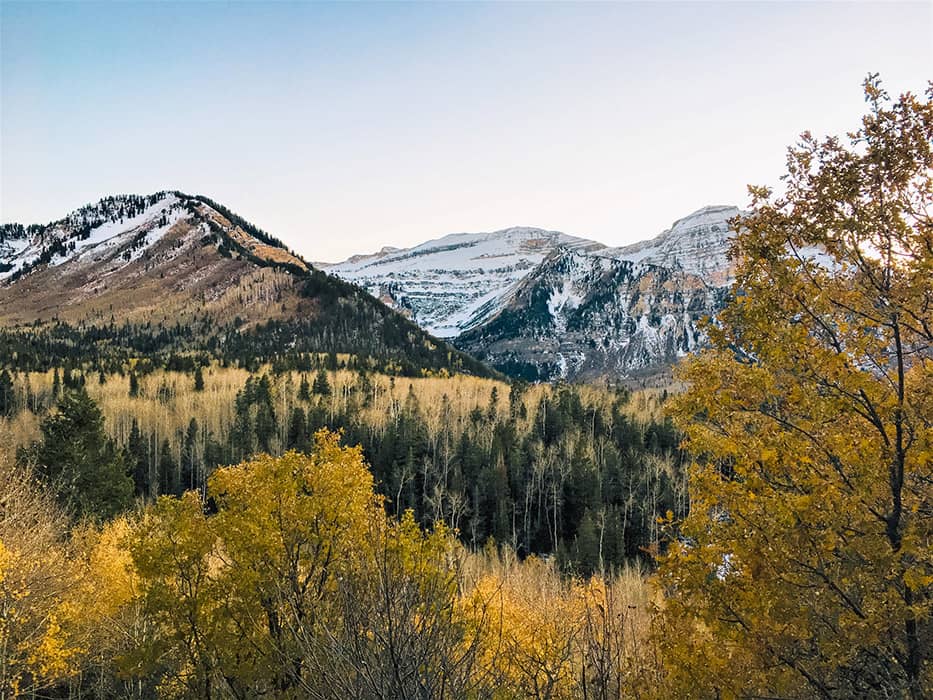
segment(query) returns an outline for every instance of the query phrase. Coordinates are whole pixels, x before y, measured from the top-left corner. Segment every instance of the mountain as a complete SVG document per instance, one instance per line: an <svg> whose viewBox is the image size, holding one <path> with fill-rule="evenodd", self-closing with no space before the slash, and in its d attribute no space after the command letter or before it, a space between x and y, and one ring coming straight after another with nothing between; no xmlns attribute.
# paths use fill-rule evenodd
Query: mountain
<svg viewBox="0 0 933 700"><path fill-rule="evenodd" d="M359 285L390 306L407 315L431 334L441 338L451 338L482 324L498 311L518 283L559 247L594 250L603 246L594 242L557 232L534 228L516 227L490 233L456 233L406 249L384 248L374 255L356 255L341 263L322 266L331 274Z"/></svg>
<svg viewBox="0 0 933 700"><path fill-rule="evenodd" d="M488 322L457 337L455 344L503 372L531 380L546 380L558 378L589 379L606 376L640 378L657 374L700 346L702 337L696 326L699 320L718 311L725 298L725 288L709 287L700 276L679 270L562 249L543 262L520 284L506 306Z"/></svg>
<svg viewBox="0 0 933 700"><path fill-rule="evenodd" d="M288 358L294 363L308 352L346 353L369 358L383 367L411 374L433 369L489 374L481 364L434 338L357 287L320 272L273 237L212 200L175 191L165 191L146 196L126 195L107 197L47 225L0 225L0 363L40 367L53 356L85 361L201 351L249 363Z"/></svg>
<svg viewBox="0 0 933 700"><path fill-rule="evenodd" d="M408 313L417 323L506 373L529 379L576 379L603 376L642 378L666 372L677 359L696 349L703 342L697 321L722 307L732 272L727 254L732 234L729 221L742 213L733 206L707 206L679 220L654 239L619 248L609 248L597 242L542 229L516 228L484 234L455 234L408 249L359 256L326 268L330 273L359 284L390 305Z"/></svg>
<svg viewBox="0 0 933 700"><path fill-rule="evenodd" d="M699 276L712 286L725 286L731 281L732 270L727 254L733 233L728 222L742 214L736 206L706 206L675 222L670 228L653 239L618 248L605 248L601 254L614 258L655 265L672 269L679 269Z"/></svg>

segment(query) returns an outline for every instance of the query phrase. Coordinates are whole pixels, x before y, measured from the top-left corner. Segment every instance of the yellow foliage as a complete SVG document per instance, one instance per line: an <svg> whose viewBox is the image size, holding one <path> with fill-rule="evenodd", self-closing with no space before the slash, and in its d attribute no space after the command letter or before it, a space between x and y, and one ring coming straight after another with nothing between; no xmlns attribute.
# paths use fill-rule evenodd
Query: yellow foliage
<svg viewBox="0 0 933 700"><path fill-rule="evenodd" d="M485 609L487 621L482 637L482 664L491 670L500 688L500 697L537 697L574 698L579 668L575 651L582 621L584 587L577 581L565 582L554 576L545 563L532 557L525 563L520 577L501 579L492 575L481 578L476 584L471 605L475 609Z"/></svg>
<svg viewBox="0 0 933 700"><path fill-rule="evenodd" d="M880 694L918 698L933 693L933 665L928 646L933 608L933 516L933 467L929 459L933 397L933 343L929 275L933 261L929 217L919 212L931 206L933 104L906 95L888 110L877 83L869 79L865 88L872 110L849 148L833 138L820 143L808 135L789 155L788 198L775 200L766 190L754 190L755 207L736 239L736 299L709 330L714 348L684 365L680 376L691 388L672 401L672 413L697 460L690 479L691 511L660 570L659 580L668 595L662 644L671 660L669 678L676 693L717 691L725 696L846 697ZM828 261L820 265L807 250L819 249Z"/></svg>

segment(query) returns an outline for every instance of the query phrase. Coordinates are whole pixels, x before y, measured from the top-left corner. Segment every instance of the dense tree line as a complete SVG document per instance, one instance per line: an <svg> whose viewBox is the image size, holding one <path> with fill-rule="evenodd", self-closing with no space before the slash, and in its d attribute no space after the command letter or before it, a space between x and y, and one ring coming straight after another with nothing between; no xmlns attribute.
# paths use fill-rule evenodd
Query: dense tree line
<svg viewBox="0 0 933 700"><path fill-rule="evenodd" d="M377 375L359 371L336 387L331 379L339 362L335 355L321 356L317 371L277 376L267 372L249 375L230 407L215 407L233 419L212 431L201 415L180 416L172 433L148 431L134 418L115 455L90 454L90 444L109 451L108 439L101 434L100 412L83 388L88 376L76 370L54 371L51 395L43 394L43 405L52 409L43 420L41 440L21 457L57 471L48 475L58 482L67 465L80 462L74 451L86 450L86 459L120 471L131 479L136 495L148 499L192 490L204 493L209 475L220 465L238 463L258 454L310 449L312 436L322 427L341 431L346 444L360 445L390 511L398 515L410 509L421 525L444 522L473 547L492 541L508 545L520 554L556 554L566 567L584 573L617 566L655 550L659 541L657 519L669 511L683 515L687 506L677 433L668 421L634 420L626 409L630 397L624 390L596 390L570 386L536 392L530 401L523 385L496 384L485 401L456 409L445 394L430 415L413 386L396 394L389 379L388 415L372 416ZM164 405L177 400L177 386L163 381L144 398ZM87 513L84 503L100 499L100 494L71 493L77 482L69 478L62 498ZM137 367L129 371L127 412L132 415L133 400L141 400ZM111 515L128 504L122 494L113 502L98 501L100 515ZM204 390L203 367L194 363L189 391ZM108 381L106 374L90 375L92 382ZM0 396L5 381L0 374ZM70 457L57 458L64 449Z"/></svg>
<svg viewBox="0 0 933 700"><path fill-rule="evenodd" d="M273 320L247 327L238 317L222 324L207 316L190 321L173 323L71 324L58 321L50 324L0 329L0 365L23 371L45 371L57 366L89 363L115 369L137 358L168 369L179 357L203 354L235 366L252 367L274 362L280 368L307 369L307 356L320 353L351 354L371 369L414 377L431 371L464 372L480 376L491 376L495 373L479 362L439 341L432 340L412 323L375 302L371 305L341 298L323 297L322 313L309 320Z"/></svg>

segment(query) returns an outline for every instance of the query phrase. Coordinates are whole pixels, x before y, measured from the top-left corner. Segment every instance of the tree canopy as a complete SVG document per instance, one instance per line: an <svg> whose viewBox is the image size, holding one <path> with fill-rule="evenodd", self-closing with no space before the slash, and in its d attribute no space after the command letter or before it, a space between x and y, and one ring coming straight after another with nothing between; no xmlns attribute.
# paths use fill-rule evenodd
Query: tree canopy
<svg viewBox="0 0 933 700"><path fill-rule="evenodd" d="M682 375L692 387L674 402L674 414L697 461L691 483L691 510L661 571L661 580L671 593L669 645L685 685L720 689L724 695L798 697L925 697L933 693L931 595L933 580L933 313L933 149L933 85L925 101L908 93L892 101L874 75L864 85L868 109L860 128L846 137L818 140L807 133L789 150L784 194L752 187L753 212L741 221L733 252L736 268L733 301L709 329L713 349L686 365ZM704 653L675 640L696 639L698 634L711 640Z"/></svg>
<svg viewBox="0 0 933 700"><path fill-rule="evenodd" d="M101 411L83 387L67 391L59 403L58 410L45 418L41 424L42 441L37 450L36 457L39 470L57 491L61 502L80 516L110 518L130 505L133 493L133 480L128 474L123 454L106 435Z"/></svg>

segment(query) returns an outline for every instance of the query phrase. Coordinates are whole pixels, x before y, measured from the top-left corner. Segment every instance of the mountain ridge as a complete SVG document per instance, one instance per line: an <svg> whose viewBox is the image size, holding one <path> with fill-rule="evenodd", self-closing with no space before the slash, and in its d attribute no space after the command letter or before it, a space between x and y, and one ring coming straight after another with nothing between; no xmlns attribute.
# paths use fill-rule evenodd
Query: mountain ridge
<svg viewBox="0 0 933 700"><path fill-rule="evenodd" d="M696 350L704 341L698 322L722 308L733 269L728 257L734 223L743 212L731 205L708 205L678 219L654 238L613 249L598 242L544 229L517 227L479 234L452 234L386 255L359 256L324 268L327 272L362 285L386 303L409 314L420 325L442 333L456 345L505 372L528 379L584 379L602 375L643 376L666 372L678 358ZM472 255L451 265L447 259L457 243L475 245L479 241L501 251L501 259L511 255L513 264L505 270L485 269ZM523 255L508 239L515 230L549 237L536 256Z"/></svg>
<svg viewBox="0 0 933 700"><path fill-rule="evenodd" d="M507 373L533 380L643 377L668 370L671 364L702 345L701 318L714 315L724 302L732 271L727 255L738 208L711 204L680 218L654 238L617 248L549 229L515 226L491 232L448 234L409 248L387 247L318 269L287 248L284 243L207 197L168 190L147 196L121 195L104 198L46 225L6 224L0 228L0 324L59 323L98 327L122 323L161 329L171 325L199 323L212 329L211 343L249 354L246 336L264 355L287 352L290 344L328 350L387 353L412 371L409 354L437 369L445 364L441 356L475 372L485 371L447 347L441 339Z"/></svg>
<svg viewBox="0 0 933 700"><path fill-rule="evenodd" d="M324 271L358 284L378 298L409 316L432 334L442 338L453 337L483 322L497 307L495 302L559 245L574 247L595 247L601 244L559 232L531 227L512 227L493 232L449 234L409 248L398 249L389 253L355 256L343 262L323 266Z"/></svg>
<svg viewBox="0 0 933 700"><path fill-rule="evenodd" d="M0 284L0 326L4 328L8 356L23 351L38 361L43 343L50 343L67 356L90 356L203 351L225 354L238 362L268 361L286 356L294 365L307 352L345 353L378 359L380 366L404 373L447 370L489 375L491 370L428 334L354 285L324 274L287 249L283 243L207 197L166 190L151 195L106 197L45 225L7 224L0 228L0 261L4 272Z"/></svg>

